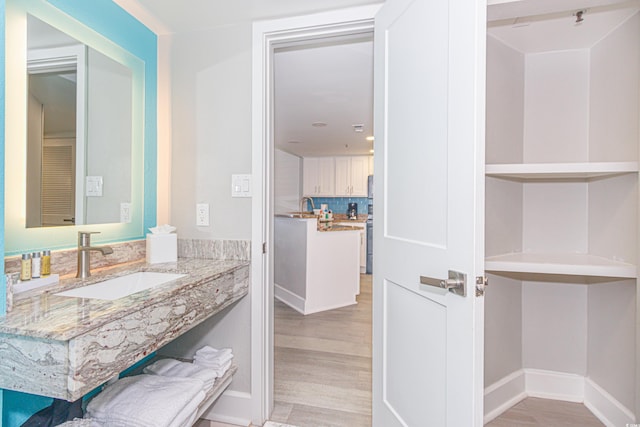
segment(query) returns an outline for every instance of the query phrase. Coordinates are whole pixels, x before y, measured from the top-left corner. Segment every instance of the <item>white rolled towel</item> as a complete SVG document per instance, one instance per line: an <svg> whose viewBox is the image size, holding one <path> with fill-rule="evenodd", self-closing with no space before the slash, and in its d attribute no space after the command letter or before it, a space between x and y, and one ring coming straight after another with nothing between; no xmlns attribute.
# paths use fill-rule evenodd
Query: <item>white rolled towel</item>
<svg viewBox="0 0 640 427"><path fill-rule="evenodd" d="M169 358L167 359L161 359L144 368L143 373L148 374L170 377L187 378L195 378L203 381L205 394L213 387L216 377L218 377L217 370L202 366Z"/></svg>
<svg viewBox="0 0 640 427"><path fill-rule="evenodd" d="M204 400L205 395L203 391L204 384L201 380L192 378L178 378L144 374L136 376L123 378L108 386L88 404L86 413L87 417L96 419L99 423L111 427L181 427L189 420L195 417L198 405Z"/></svg>

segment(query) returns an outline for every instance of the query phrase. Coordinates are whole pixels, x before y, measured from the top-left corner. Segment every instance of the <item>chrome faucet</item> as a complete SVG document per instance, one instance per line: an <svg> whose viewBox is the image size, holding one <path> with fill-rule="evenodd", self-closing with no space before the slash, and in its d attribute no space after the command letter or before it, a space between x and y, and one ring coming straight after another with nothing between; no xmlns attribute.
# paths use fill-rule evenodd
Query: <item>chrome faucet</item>
<svg viewBox="0 0 640 427"><path fill-rule="evenodd" d="M315 210L315 206L312 197L310 197L304 196L306 197L302 197L300 204L300 212L304 212L305 210L304 208L303 210L305 200L308 200L311 204L313 210Z"/></svg>
<svg viewBox="0 0 640 427"><path fill-rule="evenodd" d="M90 277L90 251L99 251L104 255L113 254L113 250L110 246L92 247L90 243L90 235L100 233L98 232L86 232L80 231L78 234L78 253L77 278L85 278Z"/></svg>

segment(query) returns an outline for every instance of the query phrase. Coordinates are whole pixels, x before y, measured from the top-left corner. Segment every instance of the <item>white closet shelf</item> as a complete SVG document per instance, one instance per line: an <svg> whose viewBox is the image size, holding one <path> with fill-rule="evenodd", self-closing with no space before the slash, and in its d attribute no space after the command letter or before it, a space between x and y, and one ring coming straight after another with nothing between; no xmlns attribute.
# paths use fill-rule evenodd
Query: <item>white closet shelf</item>
<svg viewBox="0 0 640 427"><path fill-rule="evenodd" d="M638 268L634 265L588 254L551 254L529 253L511 253L485 258L485 270L499 272L532 273L559 275L574 275L590 277L636 278Z"/></svg>
<svg viewBox="0 0 640 427"><path fill-rule="evenodd" d="M485 175L496 177L527 180L538 179L586 179L624 174L629 173L637 173L639 170L638 162L587 162L585 163L532 163L510 164L487 164L485 170Z"/></svg>

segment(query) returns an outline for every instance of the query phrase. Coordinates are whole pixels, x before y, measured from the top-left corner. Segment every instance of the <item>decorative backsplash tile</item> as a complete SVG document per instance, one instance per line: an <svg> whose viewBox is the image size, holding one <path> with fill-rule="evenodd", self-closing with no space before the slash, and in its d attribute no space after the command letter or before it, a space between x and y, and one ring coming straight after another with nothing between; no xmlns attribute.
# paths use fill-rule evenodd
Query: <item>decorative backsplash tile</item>
<svg viewBox="0 0 640 427"><path fill-rule="evenodd" d="M365 197L313 197L315 207L319 209L321 204L325 203L328 204L329 209L335 214L347 214L348 204L354 202L358 204L358 214L366 214L367 212L368 199ZM307 201L307 210L311 210L311 204Z"/></svg>
<svg viewBox="0 0 640 427"><path fill-rule="evenodd" d="M249 240L213 240L191 239L178 239L178 257L183 258L218 259L227 260L235 260L250 261L250 256L251 246Z"/></svg>

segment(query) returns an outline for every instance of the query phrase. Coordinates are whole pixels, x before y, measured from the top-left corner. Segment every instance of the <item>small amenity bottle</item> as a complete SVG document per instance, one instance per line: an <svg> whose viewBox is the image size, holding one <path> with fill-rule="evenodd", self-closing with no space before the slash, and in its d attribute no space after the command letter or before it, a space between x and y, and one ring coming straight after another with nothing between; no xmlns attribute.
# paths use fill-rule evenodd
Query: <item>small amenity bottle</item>
<svg viewBox="0 0 640 427"><path fill-rule="evenodd" d="M45 277L49 276L51 272L51 261L50 250L44 250L42 254L41 264L41 274L44 278Z"/></svg>
<svg viewBox="0 0 640 427"><path fill-rule="evenodd" d="M31 258L30 254L26 253L22 254L20 280L22 281L26 281L31 279L31 272L32 268L31 263Z"/></svg>
<svg viewBox="0 0 640 427"><path fill-rule="evenodd" d="M39 252L36 252L32 253L32 267L31 278L39 278L41 274L41 253Z"/></svg>

